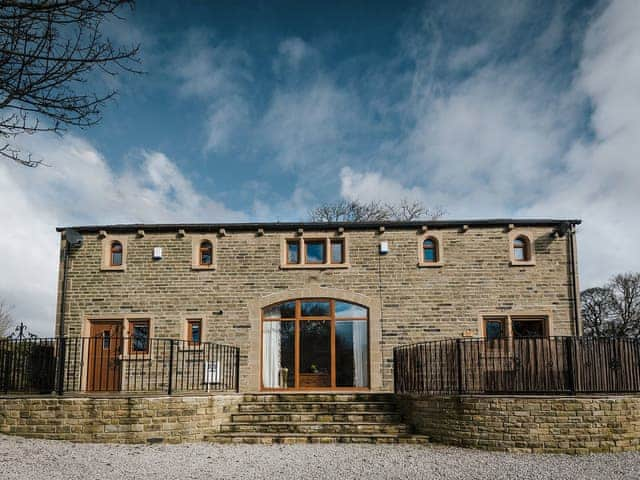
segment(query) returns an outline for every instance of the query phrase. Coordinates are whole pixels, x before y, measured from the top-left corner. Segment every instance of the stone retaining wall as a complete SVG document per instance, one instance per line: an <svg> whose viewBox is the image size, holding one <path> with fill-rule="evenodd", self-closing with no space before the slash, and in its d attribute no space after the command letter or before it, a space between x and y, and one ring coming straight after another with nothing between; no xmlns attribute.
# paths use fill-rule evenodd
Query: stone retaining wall
<svg viewBox="0 0 640 480"><path fill-rule="evenodd" d="M204 435L218 431L218 426L228 418L243 396L234 394L211 396L79 398L32 397L0 399L0 433L38 438L67 440L81 442L137 443L154 442L176 443L202 440Z"/></svg>
<svg viewBox="0 0 640 480"><path fill-rule="evenodd" d="M419 432L429 436L432 441L446 444L492 450L519 452L568 453L575 454L602 452L640 451L640 396L518 397L492 396L432 396L400 395L399 403L406 420Z"/></svg>

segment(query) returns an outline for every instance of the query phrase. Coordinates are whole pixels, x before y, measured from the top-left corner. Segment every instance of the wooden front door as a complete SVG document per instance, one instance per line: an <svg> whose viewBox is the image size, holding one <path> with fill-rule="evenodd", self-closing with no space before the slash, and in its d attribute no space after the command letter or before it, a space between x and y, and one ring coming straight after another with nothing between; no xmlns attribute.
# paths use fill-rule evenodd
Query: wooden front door
<svg viewBox="0 0 640 480"><path fill-rule="evenodd" d="M101 321L91 323L91 331L88 348L87 391L119 391L121 387L121 362L120 357L122 353L122 323L119 321Z"/></svg>

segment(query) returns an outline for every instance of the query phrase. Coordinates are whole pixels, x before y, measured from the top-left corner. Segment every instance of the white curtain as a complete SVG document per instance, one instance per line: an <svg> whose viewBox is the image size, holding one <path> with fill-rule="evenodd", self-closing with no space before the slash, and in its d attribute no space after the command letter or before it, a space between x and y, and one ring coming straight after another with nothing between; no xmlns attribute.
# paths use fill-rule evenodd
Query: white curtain
<svg viewBox="0 0 640 480"><path fill-rule="evenodd" d="M263 356L262 360L263 380L263 386L267 388L279 388L279 374L281 363L281 333L280 335L281 326L279 321L269 321L263 323Z"/></svg>
<svg viewBox="0 0 640 480"><path fill-rule="evenodd" d="M367 322L363 321L352 321L353 343L354 369L354 387L368 387L368 370L367 327Z"/></svg>

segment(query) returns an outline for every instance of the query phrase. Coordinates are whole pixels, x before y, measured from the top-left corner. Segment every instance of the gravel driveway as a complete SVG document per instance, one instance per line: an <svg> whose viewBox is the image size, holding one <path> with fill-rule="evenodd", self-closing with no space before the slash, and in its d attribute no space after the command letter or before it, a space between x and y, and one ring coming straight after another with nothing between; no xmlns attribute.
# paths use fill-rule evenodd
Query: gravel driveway
<svg viewBox="0 0 640 480"><path fill-rule="evenodd" d="M34 440L0 435L0 479L118 479L122 478L155 479L309 479L320 480L328 478L351 479L480 479L485 480L508 479L640 479L640 453L608 454L576 457L561 455L520 455L486 452L438 446L384 445L308 445L270 446L197 444L139 446L94 444L76 444L58 441Z"/></svg>

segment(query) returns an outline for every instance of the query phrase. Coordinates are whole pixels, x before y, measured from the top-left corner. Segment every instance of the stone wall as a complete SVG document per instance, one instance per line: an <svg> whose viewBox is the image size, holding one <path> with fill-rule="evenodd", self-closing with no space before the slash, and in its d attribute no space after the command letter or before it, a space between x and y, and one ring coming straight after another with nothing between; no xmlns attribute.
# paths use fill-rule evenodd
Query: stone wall
<svg viewBox="0 0 640 480"><path fill-rule="evenodd" d="M227 421L241 399L240 395L230 394L226 395L207 396L80 398L31 397L17 398L0 398L0 433L27 437L85 442L130 443L161 442L175 443L201 441L204 435L218 431L220 423Z"/></svg>
<svg viewBox="0 0 640 480"><path fill-rule="evenodd" d="M405 419L419 432L429 436L432 441L452 445L502 451L582 454L587 453L633 451L640 450L640 396L605 396L554 397L454 396L430 396L400 395L399 402Z"/></svg>
<svg viewBox="0 0 640 480"><path fill-rule="evenodd" d="M418 243L425 237L421 229L389 228L382 234L377 229L345 231L339 238L346 238L349 264L346 268L281 269L281 255L284 238L296 238L296 231L266 231L260 235L255 232L227 230L225 236L187 231L184 237L176 232L117 233L126 241L126 270L101 270L101 259L105 240L96 233L84 233L84 244L71 255L67 296L66 334L71 336L88 335L88 320L94 318L124 319L128 314L151 319L153 337L183 338L187 318L200 317L204 319L205 340L239 346L241 354L241 391L256 390L261 331L259 322L251 322L260 312L251 310L269 301L270 296L305 290L321 293L331 288L332 295L345 298L356 296L378 316L372 337L381 340L371 345L371 356L380 371L372 372L371 378L381 378L379 389L390 391L393 385L392 351L395 346L414 342L481 334L479 318L483 314L534 314L550 316L551 335L573 334L567 238L552 238L553 226L518 227L510 232L505 226L473 226L466 231L458 228L430 228L441 240L442 266L427 268L418 266ZM532 237L535 262L533 266L511 266L508 237L521 229ZM215 269L200 270L192 268L193 236L211 238L214 244ZM323 232L304 232L303 237L338 236L336 229ZM152 260L153 247L163 247L163 259ZM389 254L377 253L382 240L389 242Z"/></svg>

